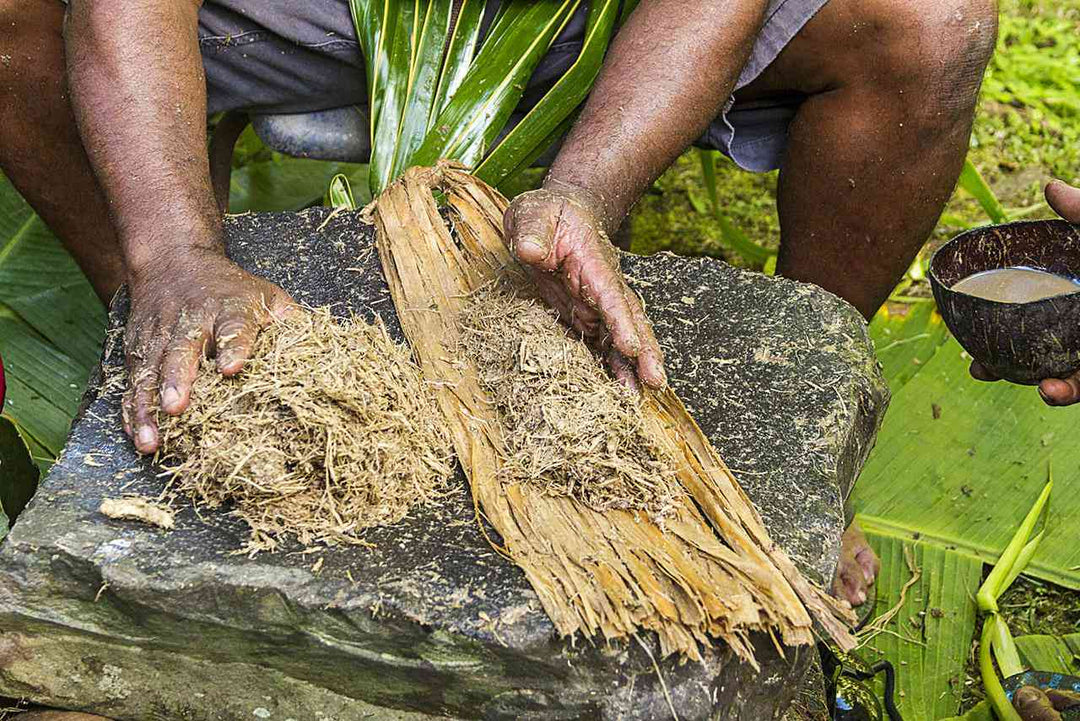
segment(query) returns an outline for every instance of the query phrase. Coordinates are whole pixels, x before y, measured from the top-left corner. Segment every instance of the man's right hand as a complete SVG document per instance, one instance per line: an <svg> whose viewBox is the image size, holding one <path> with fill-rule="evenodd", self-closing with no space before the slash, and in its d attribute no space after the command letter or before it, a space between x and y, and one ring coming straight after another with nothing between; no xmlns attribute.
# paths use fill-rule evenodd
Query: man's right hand
<svg viewBox="0 0 1080 721"><path fill-rule="evenodd" d="M583 189L548 179L543 189L527 192L514 199L504 217L507 242L515 256L529 269L541 296L555 310L566 325L578 331L591 346L605 356L615 376L633 388L640 381L653 388L661 388L667 383L663 365L663 355L638 296L628 287L620 269L618 252L607 237L612 222L605 222L603 205Z"/></svg>
<svg viewBox="0 0 1080 721"><path fill-rule="evenodd" d="M294 304L290 296L278 287L241 269L217 250L190 250L161 261L145 271L131 274L131 311L125 336L125 348L130 385L123 401L123 426L139 452L147 455L158 450L159 440L156 419L158 408L171 415L181 414L189 405L191 388L203 357L215 357L217 370L228 377L239 372L251 353L257 333L275 317L283 317Z"/></svg>

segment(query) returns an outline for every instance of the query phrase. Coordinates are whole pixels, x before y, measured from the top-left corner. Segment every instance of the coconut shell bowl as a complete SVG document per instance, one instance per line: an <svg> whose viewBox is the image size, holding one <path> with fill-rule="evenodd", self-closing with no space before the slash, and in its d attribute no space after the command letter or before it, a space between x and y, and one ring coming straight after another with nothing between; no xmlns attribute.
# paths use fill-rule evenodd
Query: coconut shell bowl
<svg viewBox="0 0 1080 721"><path fill-rule="evenodd" d="M930 262L929 277L940 312L949 330L968 353L991 373L1015 383L1033 385L1044 379L1065 377L1080 369L1080 284L1076 291L1026 303L999 302L957 291L952 287L964 278L984 271L1014 267L1032 268L1071 278L1080 278L1080 227L1060 220L1022 221L974 229L954 238L936 252Z"/></svg>

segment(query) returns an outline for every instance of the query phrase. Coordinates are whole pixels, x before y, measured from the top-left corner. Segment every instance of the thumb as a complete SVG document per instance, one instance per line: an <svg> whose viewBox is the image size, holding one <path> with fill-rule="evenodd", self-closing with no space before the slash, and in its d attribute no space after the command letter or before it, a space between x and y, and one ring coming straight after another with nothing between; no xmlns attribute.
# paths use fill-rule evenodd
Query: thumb
<svg viewBox="0 0 1080 721"><path fill-rule="evenodd" d="M1060 180L1054 179L1045 187L1045 195L1048 203L1062 218L1073 223L1080 223L1080 189L1072 187Z"/></svg>
<svg viewBox="0 0 1080 721"><path fill-rule="evenodd" d="M553 250L556 225L556 215L557 205L541 195L543 191L535 191L518 197L509 207L504 217L504 223L507 241L513 254L524 264L544 270L554 270L558 264Z"/></svg>

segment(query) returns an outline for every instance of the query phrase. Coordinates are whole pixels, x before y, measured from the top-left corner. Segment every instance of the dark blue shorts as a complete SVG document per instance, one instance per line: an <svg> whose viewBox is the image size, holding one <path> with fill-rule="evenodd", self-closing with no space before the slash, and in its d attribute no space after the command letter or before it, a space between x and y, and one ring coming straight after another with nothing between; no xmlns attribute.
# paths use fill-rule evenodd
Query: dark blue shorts
<svg viewBox="0 0 1080 721"><path fill-rule="evenodd" d="M304 112L367 103L363 60L354 30L347 0L206 0L200 12L200 45L206 71L209 113L236 110L270 113ZM701 144L723 151L744 169L762 171L779 167L789 126L801 100L793 99L745 104L729 102L701 139ZM736 90L755 80L827 0L770 0L767 18L737 83ZM584 33L585 15L580 11L562 32L531 78L522 103L527 107L536 101L572 63L579 51Z"/></svg>

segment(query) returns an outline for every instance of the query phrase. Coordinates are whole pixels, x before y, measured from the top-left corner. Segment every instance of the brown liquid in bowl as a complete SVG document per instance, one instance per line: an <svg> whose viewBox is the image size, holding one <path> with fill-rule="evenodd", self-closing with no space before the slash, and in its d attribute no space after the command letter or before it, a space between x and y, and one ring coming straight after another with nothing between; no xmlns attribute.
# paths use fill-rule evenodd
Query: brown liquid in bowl
<svg viewBox="0 0 1080 721"><path fill-rule="evenodd" d="M1023 267L1010 267L980 272L962 279L952 286L952 290L994 301L1010 303L1027 303L1056 296L1080 291L1080 282L1074 279L1035 269Z"/></svg>

